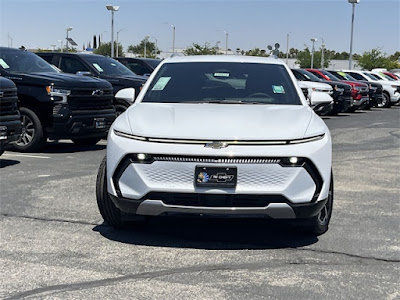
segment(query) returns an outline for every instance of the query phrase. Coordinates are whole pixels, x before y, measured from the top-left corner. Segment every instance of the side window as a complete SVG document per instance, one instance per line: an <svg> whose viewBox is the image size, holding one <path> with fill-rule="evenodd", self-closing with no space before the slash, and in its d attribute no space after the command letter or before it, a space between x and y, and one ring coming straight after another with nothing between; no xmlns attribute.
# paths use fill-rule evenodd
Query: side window
<svg viewBox="0 0 400 300"><path fill-rule="evenodd" d="M152 72L146 68L146 67L139 63L135 62L128 62L128 68L134 72L135 74L140 75L149 74Z"/></svg>
<svg viewBox="0 0 400 300"><path fill-rule="evenodd" d="M350 72L350 75L356 79L359 80L364 80L364 78L360 75L357 73Z"/></svg>
<svg viewBox="0 0 400 300"><path fill-rule="evenodd" d="M63 72L75 74L80 71L84 71L88 72L89 70L88 68L84 66L81 62L74 58L67 57L63 57L61 60L60 68Z"/></svg>

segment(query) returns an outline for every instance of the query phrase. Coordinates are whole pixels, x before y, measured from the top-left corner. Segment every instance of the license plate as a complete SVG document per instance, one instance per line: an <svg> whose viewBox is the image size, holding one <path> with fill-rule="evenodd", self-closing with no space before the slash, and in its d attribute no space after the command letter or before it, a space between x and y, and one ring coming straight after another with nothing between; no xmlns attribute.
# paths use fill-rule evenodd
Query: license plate
<svg viewBox="0 0 400 300"><path fill-rule="evenodd" d="M196 186L201 187L216 187L225 188L230 187L228 188L236 187L237 181L237 167L214 167L200 166L196 166L195 171L195 182Z"/></svg>
<svg viewBox="0 0 400 300"><path fill-rule="evenodd" d="M99 129L103 129L106 128L106 122L104 118L100 118L98 119L94 119L95 124L95 128Z"/></svg>

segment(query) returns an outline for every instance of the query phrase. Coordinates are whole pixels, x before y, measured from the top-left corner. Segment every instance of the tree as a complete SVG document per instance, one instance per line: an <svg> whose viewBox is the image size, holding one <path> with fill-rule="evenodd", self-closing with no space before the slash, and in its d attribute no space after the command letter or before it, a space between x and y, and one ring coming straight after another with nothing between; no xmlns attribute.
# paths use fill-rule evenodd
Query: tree
<svg viewBox="0 0 400 300"><path fill-rule="evenodd" d="M93 51L93 53L102 55L107 56L111 56L111 42L107 42L109 43L104 43L99 46L98 48ZM123 57L123 48L121 44L119 42L118 45L118 55L119 57ZM115 41L114 43L114 48L115 52L117 48L117 45Z"/></svg>
<svg viewBox="0 0 400 300"><path fill-rule="evenodd" d="M397 67L398 65L396 61L392 60L388 57L378 48L375 48L370 51L367 51L358 57L357 61L359 66L366 70L370 70L376 68L381 68L392 69Z"/></svg>
<svg viewBox="0 0 400 300"><path fill-rule="evenodd" d="M265 50L261 50L260 48L255 48L251 50L245 52L245 55L250 56L254 56L267 57L269 56L266 52Z"/></svg>
<svg viewBox="0 0 400 300"><path fill-rule="evenodd" d="M211 47L209 43L205 43L203 47L202 45L195 43L193 43L193 45L184 50L183 51L184 55L217 55L219 50L218 46L215 46Z"/></svg>
<svg viewBox="0 0 400 300"><path fill-rule="evenodd" d="M296 63L300 65L301 68L310 68L311 66L311 53L308 47L307 46L304 50L299 52L297 56L297 60ZM314 53L313 68L321 68L321 58L322 56L321 51L315 51ZM330 57L326 54L328 54L325 49L324 56L324 68L328 67L330 62Z"/></svg>
<svg viewBox="0 0 400 300"><path fill-rule="evenodd" d="M140 57L144 57L145 47L146 44L146 57L149 58L156 58L160 51L153 42L149 41L146 37L137 45L130 45L128 48L128 52L130 52L136 54Z"/></svg>
<svg viewBox="0 0 400 300"><path fill-rule="evenodd" d="M96 35L94 35L93 38L93 49L97 49L97 42Z"/></svg>

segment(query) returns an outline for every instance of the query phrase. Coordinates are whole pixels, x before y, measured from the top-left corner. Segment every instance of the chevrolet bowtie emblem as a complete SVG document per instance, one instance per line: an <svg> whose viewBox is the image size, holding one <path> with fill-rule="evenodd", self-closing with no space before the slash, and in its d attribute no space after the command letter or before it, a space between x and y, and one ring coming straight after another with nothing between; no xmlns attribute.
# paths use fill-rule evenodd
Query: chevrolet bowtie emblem
<svg viewBox="0 0 400 300"><path fill-rule="evenodd" d="M205 144L206 149L207 148L218 149L226 148L228 145L228 143L222 142L211 142L213 143L209 143Z"/></svg>
<svg viewBox="0 0 400 300"><path fill-rule="evenodd" d="M100 90L96 90L92 92L92 95L96 95L100 96L104 94L104 91Z"/></svg>

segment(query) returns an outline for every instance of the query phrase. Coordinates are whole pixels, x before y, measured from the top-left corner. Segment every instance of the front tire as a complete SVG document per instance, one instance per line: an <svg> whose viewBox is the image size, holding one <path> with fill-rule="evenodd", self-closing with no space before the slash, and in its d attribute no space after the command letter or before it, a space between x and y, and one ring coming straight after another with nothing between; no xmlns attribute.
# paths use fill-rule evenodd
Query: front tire
<svg viewBox="0 0 400 300"><path fill-rule="evenodd" d="M307 234L314 235L321 235L328 231L331 217L332 213L334 194L333 177L331 174L331 180L330 187L328 195L328 198L326 203L322 209L316 216L302 220L302 231Z"/></svg>
<svg viewBox="0 0 400 300"><path fill-rule="evenodd" d="M44 134L43 127L41 122L37 115L31 110L21 106L20 110L22 125L22 133L18 141L12 145L13 149L20 152L34 152L39 150L44 147L47 140Z"/></svg>
<svg viewBox="0 0 400 300"><path fill-rule="evenodd" d="M390 95L386 92L383 93L383 98L381 103L378 103L378 107L381 108L389 108L391 105L390 99Z"/></svg>
<svg viewBox="0 0 400 300"><path fill-rule="evenodd" d="M121 228L123 225L122 218L122 214L120 210L114 204L109 196L107 191L106 170L106 156L102 161L98 171L97 179L96 184L96 197L99 210L105 222L115 228Z"/></svg>

